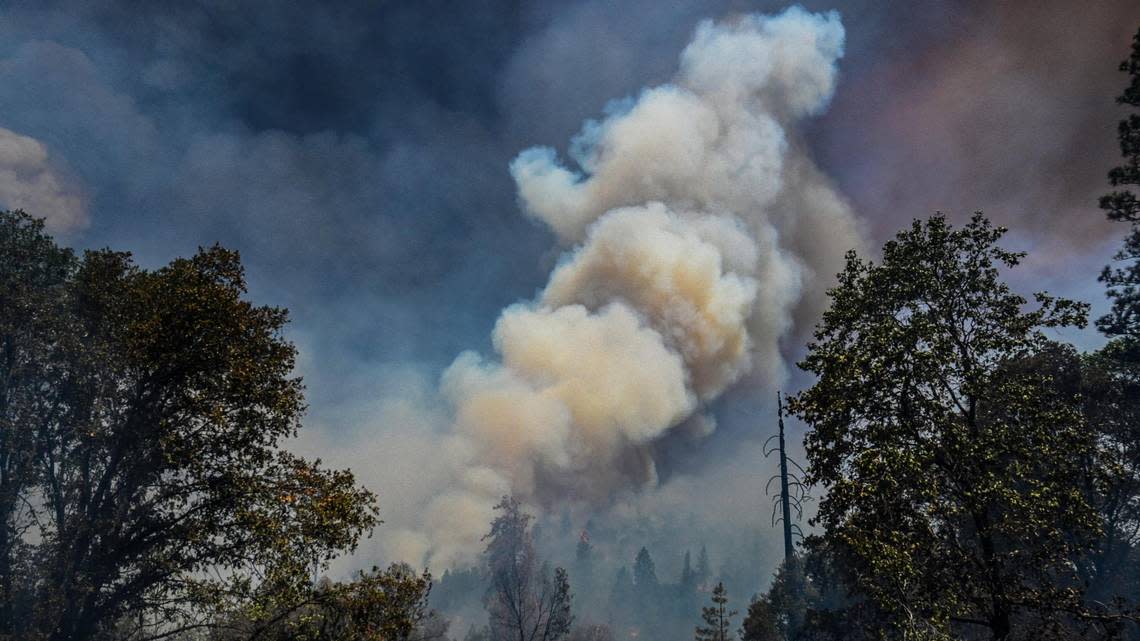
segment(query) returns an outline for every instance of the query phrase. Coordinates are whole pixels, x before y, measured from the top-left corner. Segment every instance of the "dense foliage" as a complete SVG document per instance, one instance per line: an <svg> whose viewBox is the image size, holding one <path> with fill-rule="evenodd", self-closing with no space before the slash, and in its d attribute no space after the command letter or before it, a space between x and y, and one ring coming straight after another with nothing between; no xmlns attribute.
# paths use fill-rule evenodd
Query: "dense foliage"
<svg viewBox="0 0 1140 641"><path fill-rule="evenodd" d="M281 337L286 312L248 303L238 254L215 246L151 272L137 267L126 253L105 250L76 255L45 236L42 222L19 211L0 213L0 595L0 636L58 641L118 637L143 639L214 626L220 613L268 599L287 609L311 596L311 571L348 549L377 523L372 494L356 485L350 472L328 469L280 449L281 441L295 434L304 408L301 381L292 376L295 349Z"/></svg>
<svg viewBox="0 0 1140 641"><path fill-rule="evenodd" d="M1069 562L1091 545L1101 527L1077 483L1095 444L1072 398L1056 389L1045 374L1010 367L1049 346L1041 329L1083 324L1085 305L1037 294L1038 307L1032 310L998 278L999 266L1016 266L1019 256L996 246L1002 232L977 214L967 226L954 230L941 215L916 224L885 245L881 264L871 264L851 254L802 367L818 376L817 384L789 401L789 408L812 428L805 441L811 480L827 488L816 518L856 570L858 585L911 634L943 635L963 626L987 626L996 638L1006 639L1021 618L1071 612L1081 600Z"/></svg>

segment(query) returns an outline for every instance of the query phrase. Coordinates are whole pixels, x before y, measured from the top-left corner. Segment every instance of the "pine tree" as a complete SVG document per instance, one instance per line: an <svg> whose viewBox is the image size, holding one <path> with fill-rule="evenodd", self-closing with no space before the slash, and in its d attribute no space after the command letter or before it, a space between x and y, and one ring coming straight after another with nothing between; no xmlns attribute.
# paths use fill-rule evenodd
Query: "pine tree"
<svg viewBox="0 0 1140 641"><path fill-rule="evenodd" d="M634 582L639 592L643 593L655 591L658 588L659 582L655 572L655 565L647 549L643 546L639 551L633 568Z"/></svg>
<svg viewBox="0 0 1140 641"><path fill-rule="evenodd" d="M1109 171L1109 179L1114 191L1102 197L1099 204L1110 220L1127 223L1131 226L1122 248L1114 257L1114 266L1105 267L1100 277L1107 287L1107 292L1113 303L1111 311L1097 321L1098 329L1110 336L1125 336L1135 340L1140 339L1140 199L1130 187L1140 186L1140 29L1134 38L1130 57L1121 63L1119 69L1129 75L1129 82L1116 102L1131 108L1131 113L1119 123L1118 130L1121 152L1125 162Z"/></svg>
<svg viewBox="0 0 1140 641"><path fill-rule="evenodd" d="M633 595L633 585L629 571L626 566L620 566L616 572L610 592L608 603L609 623L613 629L623 629L632 623Z"/></svg>
<svg viewBox="0 0 1140 641"><path fill-rule="evenodd" d="M704 584L711 576L710 562L706 547L702 545L698 558L695 577L698 585Z"/></svg>
<svg viewBox="0 0 1140 641"><path fill-rule="evenodd" d="M617 570L611 591L610 598L611 602L616 604L628 600L633 590L633 586L627 566L621 566Z"/></svg>
<svg viewBox="0 0 1140 641"><path fill-rule="evenodd" d="M712 593L711 600L713 605L702 608L702 618L705 624L704 626L698 626L695 631L695 641L728 641L730 637L729 630L731 626L731 618L738 613L727 608L727 597L723 582L718 582Z"/></svg>
<svg viewBox="0 0 1140 641"><path fill-rule="evenodd" d="M572 574L578 593L586 595L591 599L595 591L595 583L594 552L593 547L590 543L587 533L583 531L576 546L575 559Z"/></svg>
<svg viewBox="0 0 1140 641"><path fill-rule="evenodd" d="M576 547L576 562L581 565L589 563L592 556L592 547L586 538L581 538Z"/></svg>
<svg viewBox="0 0 1140 641"><path fill-rule="evenodd" d="M740 641L782 641L785 637L778 614L770 599L769 595L762 595L754 598L748 609L739 631Z"/></svg>
<svg viewBox="0 0 1140 641"><path fill-rule="evenodd" d="M696 586L696 575L691 566L690 552L687 549L683 558L683 566L679 581L680 590L683 594L687 594L693 590Z"/></svg>

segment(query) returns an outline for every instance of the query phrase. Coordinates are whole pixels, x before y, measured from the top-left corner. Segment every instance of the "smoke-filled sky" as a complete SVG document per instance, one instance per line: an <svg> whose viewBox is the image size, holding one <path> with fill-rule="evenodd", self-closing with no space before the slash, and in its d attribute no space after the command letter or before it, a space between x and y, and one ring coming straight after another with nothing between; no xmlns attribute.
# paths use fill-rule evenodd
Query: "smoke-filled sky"
<svg viewBox="0 0 1140 641"><path fill-rule="evenodd" d="M846 248L870 251L907 221L942 209L959 221L978 208L1011 229L1010 244L1031 253L1014 280L1023 291L1043 288L1106 307L1095 277L1120 237L1095 206L1117 152L1115 98L1125 79L1115 69L1140 21L1140 5L1131 2L812 1L789 11L779 2L546 1L148 2L15 0L0 4L0 204L42 216L61 240L76 247L125 248L150 267L217 241L242 252L255 301L288 307L311 407L299 449L355 471L380 496L383 525L360 555L443 565L469 559L497 494L516 491L538 512L586 518L691 524L673 538L677 549L719 536L727 548L744 532L760 533L771 551L762 488L770 466L758 446L770 429L773 390L804 385L793 366ZM1087 348L1099 344L1094 332L1064 335Z"/></svg>

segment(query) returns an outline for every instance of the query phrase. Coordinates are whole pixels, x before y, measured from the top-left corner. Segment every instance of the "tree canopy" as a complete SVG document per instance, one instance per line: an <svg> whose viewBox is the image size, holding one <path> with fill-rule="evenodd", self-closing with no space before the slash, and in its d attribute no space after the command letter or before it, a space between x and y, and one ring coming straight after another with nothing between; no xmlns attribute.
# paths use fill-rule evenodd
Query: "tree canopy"
<svg viewBox="0 0 1140 641"><path fill-rule="evenodd" d="M211 613L271 592L277 604L298 600L310 588L312 570L349 549L377 523L374 498L348 471L329 469L281 450L282 441L296 434L304 408L302 382L292 374L296 350L282 336L286 311L249 303L238 253L215 246L151 271L136 266L128 253L100 249L77 256L46 236L42 222L18 211L0 213L0 580L0 634L57 640L102 638L129 622L139 639L212 624Z"/></svg>
<svg viewBox="0 0 1140 641"><path fill-rule="evenodd" d="M810 479L827 487L816 518L852 566L860 588L893 617L892 625L911 634L939 636L955 630L985 629L996 639L1007 639L1027 617L1054 625L1081 609L1081 597L1071 561L1092 546L1102 525L1078 483L1096 446L1073 397L1058 390L1046 374L1015 366L1051 345L1043 330L1083 324L1087 305L1038 293L1033 309L1000 278L1000 270L1015 267L1022 256L997 245L1004 231L977 214L963 228L952 227L941 214L914 224L885 245L878 265L851 253L802 367L819 377L815 385L791 399L788 407L812 428L805 439Z"/></svg>

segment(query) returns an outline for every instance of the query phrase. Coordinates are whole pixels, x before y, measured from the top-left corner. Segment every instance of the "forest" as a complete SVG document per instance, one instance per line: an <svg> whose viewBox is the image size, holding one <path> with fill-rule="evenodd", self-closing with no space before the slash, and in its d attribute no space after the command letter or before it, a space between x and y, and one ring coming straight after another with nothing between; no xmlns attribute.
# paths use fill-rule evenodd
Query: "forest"
<svg viewBox="0 0 1140 641"><path fill-rule="evenodd" d="M767 641L1140 639L1140 195L1140 35L1137 31L1130 55L1119 65L1126 84L1117 101L1130 111L1118 126L1122 162L1110 170L1100 210L1122 230L1121 249L1100 275L1112 307L1105 316L1089 319L1089 303L1038 292L1026 299L1006 279L1027 256L1004 245L1007 231L979 212L958 225L941 213L918 217L871 257L848 251L800 367L815 382L786 398L786 412L806 424L803 487L818 499L817 509L790 556L771 568L758 550L691 548L678 558L657 558L649 541L615 567L596 558L597 541L620 536L603 527L539 524L517 497L503 495L487 528L477 566L419 569L400 562L332 580L326 570L384 523L378 499L348 471L291 453L284 445L303 427L304 387L294 373L299 351L283 335L289 312L250 301L240 255L217 245L153 270L140 267L129 252L108 249L76 252L53 239L35 212L3 211L0 221L0 639L47 641L109 640L498 641ZM1065 330L1091 323L1108 339L1101 349L1085 353L1061 340ZM771 575L763 591L754 592L755 577Z"/></svg>

